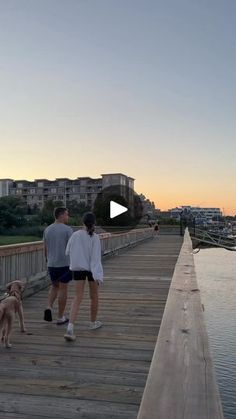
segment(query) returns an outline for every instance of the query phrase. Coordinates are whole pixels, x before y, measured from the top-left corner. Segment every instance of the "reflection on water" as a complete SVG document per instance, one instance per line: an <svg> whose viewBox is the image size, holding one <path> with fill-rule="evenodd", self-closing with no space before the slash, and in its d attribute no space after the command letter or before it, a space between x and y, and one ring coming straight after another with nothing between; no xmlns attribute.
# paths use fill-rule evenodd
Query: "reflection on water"
<svg viewBox="0 0 236 419"><path fill-rule="evenodd" d="M201 291L201 299L205 309L205 318L209 339L220 390L225 419L236 419L236 252L219 249L205 249L194 255L195 266L196 270L198 284Z"/></svg>

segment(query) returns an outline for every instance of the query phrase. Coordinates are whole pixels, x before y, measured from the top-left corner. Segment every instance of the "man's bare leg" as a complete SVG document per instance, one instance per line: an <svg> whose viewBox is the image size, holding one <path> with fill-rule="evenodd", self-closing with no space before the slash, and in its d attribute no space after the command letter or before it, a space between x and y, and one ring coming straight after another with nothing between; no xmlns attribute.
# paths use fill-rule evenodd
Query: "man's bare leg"
<svg viewBox="0 0 236 419"><path fill-rule="evenodd" d="M57 283L53 283L50 287L48 295L48 308L52 309L54 303L58 295L59 285L59 283L55 282Z"/></svg>
<svg viewBox="0 0 236 419"><path fill-rule="evenodd" d="M59 288L59 283L56 282L51 284L48 295L48 304L47 308L44 312L44 320L50 322L52 321L52 311L53 305L57 297Z"/></svg>
<svg viewBox="0 0 236 419"><path fill-rule="evenodd" d="M66 306L67 299L67 295L68 283L64 283L60 282L59 286L58 295L58 317L59 319L63 318Z"/></svg>

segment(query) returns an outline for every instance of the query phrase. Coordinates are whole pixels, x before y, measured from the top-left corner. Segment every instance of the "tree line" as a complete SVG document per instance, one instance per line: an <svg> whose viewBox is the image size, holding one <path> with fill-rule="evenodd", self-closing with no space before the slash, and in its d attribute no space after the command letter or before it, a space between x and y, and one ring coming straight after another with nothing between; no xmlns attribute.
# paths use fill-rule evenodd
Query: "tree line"
<svg viewBox="0 0 236 419"><path fill-rule="evenodd" d="M54 221L53 212L54 208L60 206L64 206L62 201L47 200L41 210L37 205L31 207L25 203L22 197L5 196L0 198L0 233L9 230L26 227L41 226L49 225ZM79 203L75 200L70 200L67 204L70 216L70 224L76 225L80 225L82 216L85 212L91 209L84 203Z"/></svg>

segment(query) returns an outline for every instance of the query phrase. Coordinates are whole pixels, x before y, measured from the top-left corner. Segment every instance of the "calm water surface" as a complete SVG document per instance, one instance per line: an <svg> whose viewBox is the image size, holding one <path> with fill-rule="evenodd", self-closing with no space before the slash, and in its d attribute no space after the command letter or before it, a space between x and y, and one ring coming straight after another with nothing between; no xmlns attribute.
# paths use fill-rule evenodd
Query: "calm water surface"
<svg viewBox="0 0 236 419"><path fill-rule="evenodd" d="M204 313L210 345L218 380L225 419L236 419L236 252L222 249L205 249L194 255L195 266L198 284L201 292L201 299L205 309Z"/></svg>

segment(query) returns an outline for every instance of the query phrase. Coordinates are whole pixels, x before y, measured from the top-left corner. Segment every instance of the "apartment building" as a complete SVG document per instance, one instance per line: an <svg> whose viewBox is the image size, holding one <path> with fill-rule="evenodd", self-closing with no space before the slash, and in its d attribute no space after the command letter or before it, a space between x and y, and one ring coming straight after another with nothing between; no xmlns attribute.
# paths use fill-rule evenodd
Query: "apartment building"
<svg viewBox="0 0 236 419"><path fill-rule="evenodd" d="M14 196L21 196L30 207L38 206L41 209L44 205L45 201L50 200L62 201L65 206L68 204L68 201L75 200L78 202L82 202L91 207L100 191L105 188L116 185L120 185L122 191L125 193L125 186L134 190L134 179L121 173L114 173L112 174L102 174L101 178L79 177L75 179L63 178L56 178L55 180L41 179L35 179L34 181L5 179L0 179L0 196L5 196L9 195Z"/></svg>

